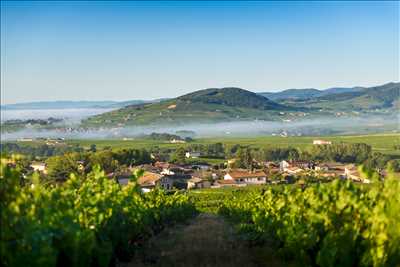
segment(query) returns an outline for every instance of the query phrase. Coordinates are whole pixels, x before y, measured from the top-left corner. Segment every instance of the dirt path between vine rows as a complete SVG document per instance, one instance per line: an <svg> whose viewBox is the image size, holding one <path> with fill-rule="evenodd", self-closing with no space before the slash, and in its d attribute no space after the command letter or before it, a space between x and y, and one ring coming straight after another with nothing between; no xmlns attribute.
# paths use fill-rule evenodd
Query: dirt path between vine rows
<svg viewBox="0 0 400 267"><path fill-rule="evenodd" d="M203 213L196 217L186 224L179 225L166 229L148 241L143 250L131 263L119 264L120 267L146 266L185 267L195 266L198 267L242 267L265 266L277 267L288 266L273 256L273 251L266 248L251 248L243 241L238 239L236 234L231 225L224 221L224 219L216 215Z"/></svg>

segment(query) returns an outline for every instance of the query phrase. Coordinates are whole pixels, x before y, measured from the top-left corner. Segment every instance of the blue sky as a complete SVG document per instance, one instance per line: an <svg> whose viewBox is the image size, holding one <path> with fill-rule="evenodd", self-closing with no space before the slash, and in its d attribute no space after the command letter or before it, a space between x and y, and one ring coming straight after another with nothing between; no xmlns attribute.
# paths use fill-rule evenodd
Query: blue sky
<svg viewBox="0 0 400 267"><path fill-rule="evenodd" d="M9 103L48 100L121 100L172 97L203 88L233 86L255 91L273 91L290 88L325 88L337 86L368 86L399 80L399 2L287 2L182 2L24 2L7 2L1 1L1 77L2 103Z"/></svg>

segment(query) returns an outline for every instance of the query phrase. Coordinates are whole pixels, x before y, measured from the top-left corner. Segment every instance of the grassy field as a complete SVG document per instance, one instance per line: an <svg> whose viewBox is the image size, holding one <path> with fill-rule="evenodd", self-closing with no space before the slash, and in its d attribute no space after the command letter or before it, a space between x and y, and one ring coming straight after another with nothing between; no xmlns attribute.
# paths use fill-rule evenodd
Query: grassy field
<svg viewBox="0 0 400 267"><path fill-rule="evenodd" d="M342 142L349 143L365 143L371 145L374 151L383 153L400 155L400 150L395 150L394 145L400 145L400 134L377 134L375 135L338 136L310 137L286 137L270 136L248 137L229 137L211 138L197 139L191 143L209 144L219 142L228 145L240 144L243 145L249 145L255 147L286 147L290 146L302 149L311 147L313 139L320 139L332 141L334 143ZM189 144L172 144L167 142L143 139L126 140L128 141L115 139L113 140L69 140L68 143L73 144L80 144L81 146L88 147L92 144L96 144L99 149L109 146L114 149L133 148L147 148L157 146L175 148L181 146L186 146Z"/></svg>

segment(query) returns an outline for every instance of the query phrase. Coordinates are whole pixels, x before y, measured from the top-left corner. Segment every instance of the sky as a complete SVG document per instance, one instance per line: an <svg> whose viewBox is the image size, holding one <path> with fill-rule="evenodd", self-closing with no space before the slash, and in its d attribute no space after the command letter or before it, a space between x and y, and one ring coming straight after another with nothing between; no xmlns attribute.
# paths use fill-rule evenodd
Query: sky
<svg viewBox="0 0 400 267"><path fill-rule="evenodd" d="M212 1L198 2L179 1L175 2L110 2L106 1L96 2L27 2L1 1L1 104L21 102L61 100L116 100L151 99L177 96L196 90L213 87L239 87L256 92L275 91L291 88L320 88L358 86L373 86L399 80L399 2L343 2L303 2L299 1L267 2Z"/></svg>

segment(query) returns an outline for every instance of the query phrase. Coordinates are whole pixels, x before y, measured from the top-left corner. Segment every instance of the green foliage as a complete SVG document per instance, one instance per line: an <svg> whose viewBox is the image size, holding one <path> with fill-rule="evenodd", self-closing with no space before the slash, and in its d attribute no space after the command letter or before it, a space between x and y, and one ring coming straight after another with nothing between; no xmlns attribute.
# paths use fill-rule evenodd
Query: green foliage
<svg viewBox="0 0 400 267"><path fill-rule="evenodd" d="M360 164L364 162L371 154L372 149L369 145L362 143L349 144L343 143L327 145L319 145L311 147L310 153L313 158L317 160L329 160L338 162L351 163L356 163Z"/></svg>
<svg viewBox="0 0 400 267"><path fill-rule="evenodd" d="M81 171L78 166L77 162L80 158L78 154L73 153L69 153L62 156L57 156L49 157L46 162L47 166L48 177L56 181L63 181L67 180L70 176L70 174L77 174L81 173Z"/></svg>
<svg viewBox="0 0 400 267"><path fill-rule="evenodd" d="M298 149L291 147L286 148L282 148L276 147L278 148L267 148L264 150L265 158L263 158L267 161L271 161L286 160L290 159L297 160L299 157L299 153L300 153Z"/></svg>
<svg viewBox="0 0 400 267"><path fill-rule="evenodd" d="M113 158L114 158L121 164L128 166L132 166L149 163L152 161L150 155L150 154L147 150L143 149L124 149L113 153Z"/></svg>
<svg viewBox="0 0 400 267"><path fill-rule="evenodd" d="M144 149L124 149L119 151L105 150L95 152L75 153L69 153L59 156L49 157L46 162L48 169L48 178L57 181L66 181L71 173L78 174L87 173L91 172L96 165L100 165L106 173L114 172L124 167L150 163L151 161L150 155L148 151ZM83 165L83 170L79 166L78 161L80 161Z"/></svg>
<svg viewBox="0 0 400 267"><path fill-rule="evenodd" d="M89 154L88 159L88 164L86 168L90 171L93 167L97 165L102 166L102 167L106 173L114 172L118 167L119 163L115 156L115 153L110 150L106 150L95 153L93 153Z"/></svg>
<svg viewBox="0 0 400 267"><path fill-rule="evenodd" d="M32 183L25 186L20 185L21 174L17 170L2 164L0 174L0 204L1 212L0 259L3 266L109 266L117 259L122 261L127 260L133 255L138 245L144 240L160 230L166 225L181 221L194 215L195 211L187 196L180 194L167 195L162 191L156 190L144 195L139 191L135 181L143 172L137 172L127 186L122 187L114 181L106 177L99 167L94 167L92 172L85 177L81 177L74 174L64 183L57 186L45 187L39 183L39 179L36 175L31 179Z"/></svg>
<svg viewBox="0 0 400 267"><path fill-rule="evenodd" d="M253 157L251 151L252 150L248 147L241 147L237 150L236 155L236 159L233 165L235 165L232 167L238 168L242 168L251 170L253 167Z"/></svg>
<svg viewBox="0 0 400 267"><path fill-rule="evenodd" d="M149 135L144 136L144 138L147 138L152 140L167 141L174 140L172 139L179 140L184 140L180 137L182 136L172 134L164 133L158 133L154 132Z"/></svg>
<svg viewBox="0 0 400 267"><path fill-rule="evenodd" d="M192 144L188 145L187 150L193 152L200 152L202 156L202 157L213 158L225 158L225 149L224 145L220 142L216 143L204 144Z"/></svg>
<svg viewBox="0 0 400 267"><path fill-rule="evenodd" d="M90 147L89 151L92 152L96 152L97 151L96 144L91 144Z"/></svg>
<svg viewBox="0 0 400 267"><path fill-rule="evenodd" d="M392 172L400 172L400 159L392 159L394 160L390 160L387 164L387 169Z"/></svg>
<svg viewBox="0 0 400 267"><path fill-rule="evenodd" d="M28 145L29 144L24 145L13 143L8 142L6 143L0 143L0 150L8 154L23 154L28 155L34 157L48 157L52 156L61 155L72 152L83 152L83 148L79 144L67 145L60 145L54 146L43 143Z"/></svg>
<svg viewBox="0 0 400 267"><path fill-rule="evenodd" d="M294 259L302 266L319 266L324 267L345 266L398 266L400 259L400 181L398 177L390 177L383 183L378 182L368 187L360 187L349 181L344 182L337 180L331 183L314 185L303 189L296 187L270 187L260 192L255 191L247 194L235 194L230 198L226 198L219 213L236 222L249 237L260 242L273 242L283 257Z"/></svg>
<svg viewBox="0 0 400 267"><path fill-rule="evenodd" d="M171 162L182 164L184 164L186 161L186 149L184 147L180 147L176 149L172 155L171 160Z"/></svg>

